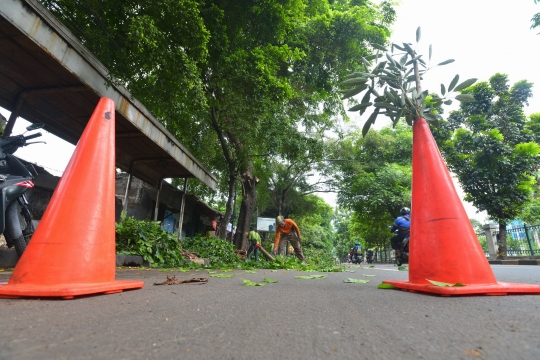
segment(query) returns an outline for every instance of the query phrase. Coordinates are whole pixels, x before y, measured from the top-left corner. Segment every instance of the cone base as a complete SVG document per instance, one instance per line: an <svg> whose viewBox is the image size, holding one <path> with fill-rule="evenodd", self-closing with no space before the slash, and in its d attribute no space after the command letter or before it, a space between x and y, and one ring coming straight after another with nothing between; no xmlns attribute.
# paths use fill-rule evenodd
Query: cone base
<svg viewBox="0 0 540 360"><path fill-rule="evenodd" d="M76 296L106 294L110 294L120 292L127 290L139 289L144 286L144 282L140 281L124 280L116 281L102 283L84 284L74 284L46 285L24 284L10 285L6 283L0 283L0 298L16 298L39 297L49 297L67 299L71 299Z"/></svg>
<svg viewBox="0 0 540 360"><path fill-rule="evenodd" d="M498 282L493 284L484 284L468 285L460 287L442 287L429 284L424 284L412 283L408 281L397 281L383 281L383 283L390 284L398 289L406 291L433 294L444 296L456 296L477 295L498 296L526 294L540 294L540 286L538 285L515 283Z"/></svg>

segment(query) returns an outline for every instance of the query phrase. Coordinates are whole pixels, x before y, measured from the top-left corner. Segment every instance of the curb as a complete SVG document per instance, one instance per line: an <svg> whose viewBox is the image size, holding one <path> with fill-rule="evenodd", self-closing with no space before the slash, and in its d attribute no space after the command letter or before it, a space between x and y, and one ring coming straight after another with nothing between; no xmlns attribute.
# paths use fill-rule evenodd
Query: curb
<svg viewBox="0 0 540 360"><path fill-rule="evenodd" d="M150 264L146 261L143 260L142 256L138 255L128 255L116 254L116 267L123 266L139 267L143 266L146 267L150 267ZM11 249L0 249L0 268L14 268L19 260L19 256L17 254L15 248ZM207 259L185 259L186 263L193 262L202 265L210 266L210 261Z"/></svg>
<svg viewBox="0 0 540 360"><path fill-rule="evenodd" d="M488 260L489 264L494 265L540 265L540 259L518 259L514 260Z"/></svg>

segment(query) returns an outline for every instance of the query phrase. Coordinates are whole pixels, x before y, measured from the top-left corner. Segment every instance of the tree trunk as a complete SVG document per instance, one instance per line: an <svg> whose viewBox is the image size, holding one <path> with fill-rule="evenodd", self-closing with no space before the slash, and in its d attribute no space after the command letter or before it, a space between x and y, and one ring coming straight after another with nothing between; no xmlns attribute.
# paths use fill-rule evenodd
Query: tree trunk
<svg viewBox="0 0 540 360"><path fill-rule="evenodd" d="M226 205L226 209L223 221L220 225L220 230L219 232L221 240L226 238L226 232L227 226L230 221L232 210L232 205L234 193L234 188L236 179L234 173L229 173L229 177L228 186L229 184L228 193L228 197Z"/></svg>
<svg viewBox="0 0 540 360"><path fill-rule="evenodd" d="M507 244L506 239L507 235L506 228L506 223L504 222L499 222L499 236L498 234L499 245L497 259L501 259L502 260L506 259L507 253Z"/></svg>
<svg viewBox="0 0 540 360"><path fill-rule="evenodd" d="M234 243L237 249L242 250L248 250L248 243L247 239L250 229L252 219L256 204L257 195L256 186L259 180L254 176L252 174L252 170L250 169L243 172L240 180L242 184L242 201L240 207L240 211L237 226L237 230L234 239Z"/></svg>

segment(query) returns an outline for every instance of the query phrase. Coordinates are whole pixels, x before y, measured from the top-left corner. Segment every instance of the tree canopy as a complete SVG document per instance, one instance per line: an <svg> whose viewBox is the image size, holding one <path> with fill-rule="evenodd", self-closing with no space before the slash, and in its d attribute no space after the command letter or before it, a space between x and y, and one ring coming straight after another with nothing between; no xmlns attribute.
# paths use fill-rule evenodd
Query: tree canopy
<svg viewBox="0 0 540 360"><path fill-rule="evenodd" d="M111 1L41 0L110 70L110 81L126 86L190 151L218 176L218 196L227 199L221 234L230 219L236 183L241 183L239 236L234 243L243 248L257 200L256 185L271 173L265 165L270 162L278 162L285 158L284 150L296 139L299 128L306 132L323 133L332 127L337 116L345 114L337 89L339 79L359 66L362 57L372 53L366 42L384 43L390 34L389 25L394 21L395 13L387 0L378 5L368 1L344 0L329 1L325 0L246 1L204 0ZM207 192L195 183L189 188Z"/></svg>
<svg viewBox="0 0 540 360"><path fill-rule="evenodd" d="M435 135L449 167L456 175L466 195L465 200L472 202L480 211L484 210L493 218L499 222L500 230L501 251L504 257L505 250L506 221L511 220L519 215L524 205L528 202L536 184L536 172L540 163L540 146L534 141L535 137L526 125L526 118L523 109L531 95L532 84L524 80L517 82L510 88L507 75L497 73L490 78L488 82L482 82L461 91L474 97L474 102L462 103L459 110L451 113L447 121Z"/></svg>

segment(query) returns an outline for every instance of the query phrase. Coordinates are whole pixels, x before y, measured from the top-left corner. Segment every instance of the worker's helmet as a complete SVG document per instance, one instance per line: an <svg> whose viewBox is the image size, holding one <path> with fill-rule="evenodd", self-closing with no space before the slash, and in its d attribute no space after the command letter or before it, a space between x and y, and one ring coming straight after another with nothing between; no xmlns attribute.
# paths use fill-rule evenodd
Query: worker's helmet
<svg viewBox="0 0 540 360"><path fill-rule="evenodd" d="M280 215L281 216L277 216L276 221L277 224L281 224L284 223L284 217Z"/></svg>
<svg viewBox="0 0 540 360"><path fill-rule="evenodd" d="M410 214L411 210L407 207L405 207L401 209L400 212L401 215L405 215Z"/></svg>

